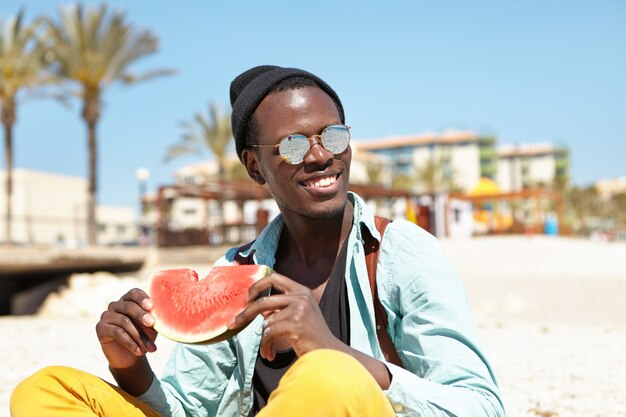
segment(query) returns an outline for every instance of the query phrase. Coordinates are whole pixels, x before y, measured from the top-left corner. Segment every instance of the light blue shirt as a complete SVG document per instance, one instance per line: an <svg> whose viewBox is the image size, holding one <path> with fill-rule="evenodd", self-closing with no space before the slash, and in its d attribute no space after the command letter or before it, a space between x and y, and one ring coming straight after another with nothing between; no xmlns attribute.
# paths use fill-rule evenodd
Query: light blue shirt
<svg viewBox="0 0 626 417"><path fill-rule="evenodd" d="M384 391L398 416L505 416L494 376L486 359L479 347L465 292L458 277L445 258L435 238L414 224L403 220L396 220L387 227L380 251L377 273L377 282L379 298L388 315L388 332L406 369L387 363L392 379L390 387ZM165 416L247 416L253 404L252 381L262 331L262 317L259 316L235 337L213 345L194 345L178 344L174 349L161 379L155 377L148 391L139 398ZM376 336L373 304L365 262L361 225L366 226L375 238L381 239L375 227L373 213L360 197L350 192L349 197L354 204L353 226L349 236L345 276L350 310L350 346L385 362ZM272 267L284 221L279 215L264 230L249 250L254 252L254 262ZM217 264L227 264L233 260L237 248L232 248Z"/></svg>

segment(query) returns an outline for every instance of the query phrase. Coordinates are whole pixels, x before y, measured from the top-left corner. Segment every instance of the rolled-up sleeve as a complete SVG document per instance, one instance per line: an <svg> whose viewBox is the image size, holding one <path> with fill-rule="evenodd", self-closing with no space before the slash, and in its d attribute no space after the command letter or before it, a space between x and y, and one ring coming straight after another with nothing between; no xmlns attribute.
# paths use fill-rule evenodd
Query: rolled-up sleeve
<svg viewBox="0 0 626 417"><path fill-rule="evenodd" d="M433 236L407 222L398 221L391 224L383 240L381 262L379 269L379 292L385 292L380 297L389 317L389 332L406 369L387 364L393 379L386 393L398 416L480 416L501 417L505 415L495 378L486 358L479 347L465 291L458 277L441 251L439 244Z"/></svg>
<svg viewBox="0 0 626 417"><path fill-rule="evenodd" d="M159 379L155 377L148 391L138 398L149 405L163 416L182 417L191 416L216 416L218 412L224 391L236 366L236 358L232 344L228 340L211 345L192 345L178 344L174 349L165 368L163 376Z"/></svg>

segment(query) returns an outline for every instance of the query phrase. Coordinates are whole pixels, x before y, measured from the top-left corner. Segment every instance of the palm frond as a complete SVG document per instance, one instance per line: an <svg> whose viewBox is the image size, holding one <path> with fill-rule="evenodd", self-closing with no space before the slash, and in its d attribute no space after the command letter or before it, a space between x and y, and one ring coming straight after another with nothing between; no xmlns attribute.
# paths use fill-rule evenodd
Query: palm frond
<svg viewBox="0 0 626 417"><path fill-rule="evenodd" d="M155 70L148 71L142 74L126 74L128 73L121 74L120 79L124 84L133 84L139 82L145 81L164 76L175 75L179 72L174 69L157 69Z"/></svg>
<svg viewBox="0 0 626 417"><path fill-rule="evenodd" d="M182 132L179 143L171 148L178 146L184 147L194 143L198 154L202 150L206 150L213 154L217 158L220 169L220 175L225 175L226 171L225 162L226 151L232 138L232 134L230 120L230 114L223 114L219 106L215 103L210 102L208 106L208 110L206 114L202 113L196 113L190 121L183 121L179 122ZM166 156L167 161L178 155L170 156L169 152Z"/></svg>
<svg viewBox="0 0 626 417"><path fill-rule="evenodd" d="M117 82L126 84L139 82L161 76L175 74L172 69L158 69L135 75L131 70L132 65L140 59L156 52L158 48L158 39L148 30L139 30L127 22L124 12L109 12L106 5L84 11L81 5L59 9L59 22L46 18L47 32L49 43L54 49L52 67L56 73L79 84L92 91L100 91L110 84Z"/></svg>
<svg viewBox="0 0 626 417"><path fill-rule="evenodd" d="M41 48L38 42L38 33L41 23L41 19L36 19L28 25L23 24L24 11L20 10L16 16L0 22L0 94L5 100L14 97L20 89L36 87L50 81L45 76L44 68L45 64L44 56L45 50Z"/></svg>
<svg viewBox="0 0 626 417"><path fill-rule="evenodd" d="M171 146L166 152L166 154L163 159L163 162L166 163L174 159L184 155L195 154L199 154L200 152L198 148L194 146L187 146L184 144L177 144Z"/></svg>

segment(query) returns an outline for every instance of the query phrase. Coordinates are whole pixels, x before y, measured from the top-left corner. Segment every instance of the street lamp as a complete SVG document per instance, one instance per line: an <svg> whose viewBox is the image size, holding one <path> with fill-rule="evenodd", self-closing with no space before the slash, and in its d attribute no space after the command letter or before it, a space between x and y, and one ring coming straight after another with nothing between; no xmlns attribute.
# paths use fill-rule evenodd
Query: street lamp
<svg viewBox="0 0 626 417"><path fill-rule="evenodd" d="M136 170L136 177L138 181L139 185L139 221L140 235L139 237L142 244L147 243L148 233L148 228L146 220L146 208L145 201L147 189L147 182L149 178L150 174L149 169L142 167Z"/></svg>

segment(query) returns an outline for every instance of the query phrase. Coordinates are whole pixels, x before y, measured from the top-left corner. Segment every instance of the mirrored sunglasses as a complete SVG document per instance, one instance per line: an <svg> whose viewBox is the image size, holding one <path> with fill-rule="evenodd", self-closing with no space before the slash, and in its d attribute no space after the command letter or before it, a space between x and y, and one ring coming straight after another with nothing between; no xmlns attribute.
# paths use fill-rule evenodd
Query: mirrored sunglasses
<svg viewBox="0 0 626 417"><path fill-rule="evenodd" d="M310 139L319 138L319 143L327 150L335 155L341 154L348 148L350 140L350 127L339 124L337 125L331 125L325 128L320 135L315 135L308 137L302 134L292 134L282 139L279 144L273 145L261 145L255 144L249 145L250 147L265 148L278 148L281 156L288 163L294 165L302 163L306 155L313 146L318 143Z"/></svg>

